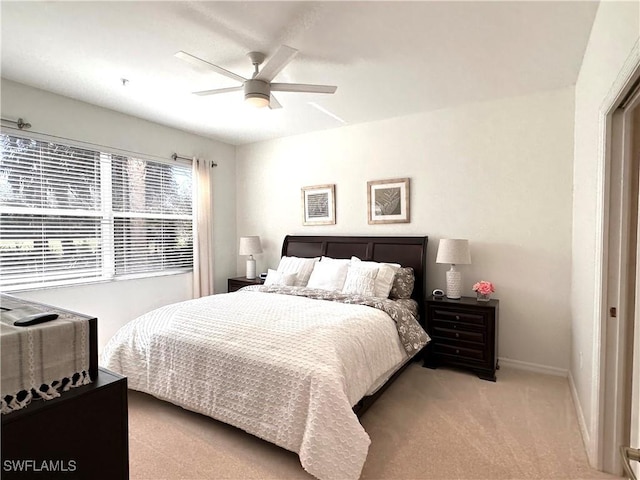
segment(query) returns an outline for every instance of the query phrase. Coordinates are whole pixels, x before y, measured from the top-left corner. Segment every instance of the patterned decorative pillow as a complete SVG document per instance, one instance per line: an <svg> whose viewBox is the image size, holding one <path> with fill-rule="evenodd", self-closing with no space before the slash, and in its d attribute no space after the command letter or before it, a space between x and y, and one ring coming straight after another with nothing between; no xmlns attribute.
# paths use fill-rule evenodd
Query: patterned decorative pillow
<svg viewBox="0 0 640 480"><path fill-rule="evenodd" d="M384 298L388 298L392 287L395 274L400 267L399 264L382 263L369 261L363 261L358 258L359 257L351 256L351 265L367 265L376 268L378 271L375 281L374 296Z"/></svg>
<svg viewBox="0 0 640 480"><path fill-rule="evenodd" d="M375 280L378 273L378 268L364 265L353 264L348 267L347 275L342 292L346 294L357 294L367 296L375 296Z"/></svg>
<svg viewBox="0 0 640 480"><path fill-rule="evenodd" d="M389 298L394 299L403 299L410 298L413 291L415 280L415 276L413 268L409 267L400 267L396 273L394 278L394 282L389 295Z"/></svg>

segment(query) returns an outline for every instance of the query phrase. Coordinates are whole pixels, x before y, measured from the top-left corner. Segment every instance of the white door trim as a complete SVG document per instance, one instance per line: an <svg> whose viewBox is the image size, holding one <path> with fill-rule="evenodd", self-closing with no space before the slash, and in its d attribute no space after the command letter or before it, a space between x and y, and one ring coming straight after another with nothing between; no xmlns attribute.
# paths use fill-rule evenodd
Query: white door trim
<svg viewBox="0 0 640 480"><path fill-rule="evenodd" d="M628 387L630 391L629 424L628 446L640 450L640 239L640 212L638 212L638 221L636 243L636 279L635 302L635 312L633 330L628 337L628 347L633 355L628 360L631 373ZM632 128L631 134L633 143L628 153L631 158L635 158L636 166L640 160L640 104L640 88L637 89L636 104L633 109ZM633 462L632 469L637 477L640 478L640 464ZM637 204L640 205L640 192Z"/></svg>
<svg viewBox="0 0 640 480"><path fill-rule="evenodd" d="M633 344L631 335L638 310L636 293L638 286L637 254L638 250L638 163L632 154L634 111L640 103L640 96L637 87L633 98L622 108L618 108L611 117L611 161L609 169L609 203L608 216L609 236L607 244L608 259L607 308L616 307L616 315L608 311L603 330L602 360L604 364L601 443L602 447L602 469L609 473L622 474L622 464L618 449L622 445L629 446L631 421L631 376Z"/></svg>
<svg viewBox="0 0 640 480"><path fill-rule="evenodd" d="M595 291L600 293L594 300L594 330L593 345L594 377L591 394L591 425L587 451L592 465L600 470L607 469L617 474L621 473L618 455L619 444L614 444L622 433L621 428L624 408L615 398L623 394L624 384L619 381L624 372L624 362L620 363L621 348L624 344L624 329L610 328L609 306L616 306L627 312L629 306L623 302L612 305L608 303L626 294L627 280L625 270L610 264L611 254L627 255L619 249L625 244L611 245L622 234L622 240L628 232L629 222L611 211L628 200L630 184L624 184L629 178L623 173L628 166L611 148L615 140L613 127L614 115L624 99L631 91L635 82L640 76L640 40L635 45L602 104L599 117L599 150L598 179L600 187L597 200L598 222L596 230L596 280ZM616 189L623 181L620 196ZM613 406L615 412L607 411Z"/></svg>

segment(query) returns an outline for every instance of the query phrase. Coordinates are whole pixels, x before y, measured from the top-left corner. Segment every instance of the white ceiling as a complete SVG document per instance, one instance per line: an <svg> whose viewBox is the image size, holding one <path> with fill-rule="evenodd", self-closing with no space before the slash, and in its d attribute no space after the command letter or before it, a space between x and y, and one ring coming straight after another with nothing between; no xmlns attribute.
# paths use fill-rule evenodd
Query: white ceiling
<svg viewBox="0 0 640 480"><path fill-rule="evenodd" d="M1 69L2 77L83 101L237 145L311 131L395 117L473 102L565 87L575 84L598 2L511 1L276 2L96 1L82 2L25 2L1 1ZM271 56L282 43L295 48L300 52L273 81L338 85L335 95L278 92L277 97L284 108L277 110L246 108L241 92L205 97L195 96L190 92L238 85L232 80L213 72L196 68L173 56L181 49L248 78L253 70L246 53L255 49ZM123 87L121 78L130 80Z"/></svg>

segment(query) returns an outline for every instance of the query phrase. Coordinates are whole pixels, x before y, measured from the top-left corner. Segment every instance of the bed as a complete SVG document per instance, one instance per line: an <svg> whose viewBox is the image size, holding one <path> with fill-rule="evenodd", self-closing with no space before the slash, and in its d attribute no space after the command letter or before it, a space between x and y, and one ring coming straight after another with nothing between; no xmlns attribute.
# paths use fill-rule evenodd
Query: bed
<svg viewBox="0 0 640 480"><path fill-rule="evenodd" d="M304 470L321 479L355 479L359 477L366 458L370 440L357 418L420 351L429 340L417 319L424 318L426 237L286 236L277 278L287 278L290 282L244 288L236 292L216 295L165 306L141 316L121 328L106 346L101 358L102 365L128 377L129 387L232 425L298 454ZM397 283L401 273L412 269L414 278L410 298L389 299L375 296L363 286L366 281L371 289L376 279L372 271L382 274L391 265L396 273L393 288L407 286ZM320 270L349 272L343 292L317 288ZM302 270L291 276L283 266L288 261L311 266L309 276L302 282ZM346 287L358 273L355 291Z"/></svg>

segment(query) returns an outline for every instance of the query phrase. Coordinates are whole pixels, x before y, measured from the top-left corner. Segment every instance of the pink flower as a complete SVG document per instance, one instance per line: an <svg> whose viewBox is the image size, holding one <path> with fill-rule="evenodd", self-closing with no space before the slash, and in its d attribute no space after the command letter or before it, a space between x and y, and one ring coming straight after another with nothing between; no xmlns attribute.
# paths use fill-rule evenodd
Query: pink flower
<svg viewBox="0 0 640 480"><path fill-rule="evenodd" d="M473 285L473 291L477 292L484 295L488 295L494 292L495 292L494 286L491 282L482 280L484 281L482 281L478 282Z"/></svg>

